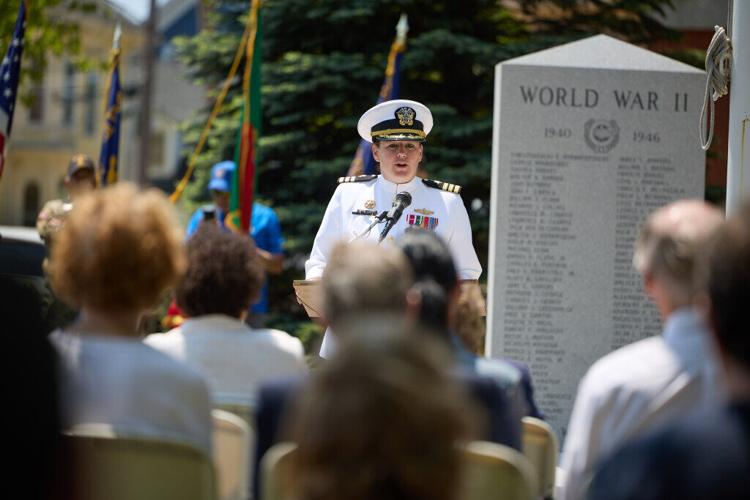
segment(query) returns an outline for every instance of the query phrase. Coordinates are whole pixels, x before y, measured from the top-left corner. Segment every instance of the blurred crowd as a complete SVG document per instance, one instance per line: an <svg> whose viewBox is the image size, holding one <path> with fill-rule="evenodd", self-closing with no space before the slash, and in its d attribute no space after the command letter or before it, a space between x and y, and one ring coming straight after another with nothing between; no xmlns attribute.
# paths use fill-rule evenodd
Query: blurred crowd
<svg viewBox="0 0 750 500"><path fill-rule="evenodd" d="M285 481L298 500L402 499L457 500L461 476L461 443L486 439L521 451L522 417L545 418L535 401L529 368L517 360L484 357L484 304L480 288L460 281L448 245L432 230L410 229L390 247L362 241L337 245L320 281L324 320L336 340L335 354L309 368L300 341L282 331L253 325L247 318L262 291L266 267L251 237L222 229L210 217L198 222L189 240L184 238L170 203L162 194L123 183L77 195L74 209L50 208L65 214L63 223L44 233L50 252L45 270L55 296L74 312L72 321L50 332L28 331L28 318L10 316L6 380L13 380L7 418L29 421L39 431L19 444L15 467L34 465L36 497L66 498L64 455L57 447L59 433L92 424L106 424L122 434L179 440L211 455L211 409L229 403L250 407L256 434L251 493L260 498L259 463L265 452L281 440L297 443ZM750 343L743 327L750 288L750 205L728 219L702 201L679 201L655 211L644 224L635 245L634 264L663 320L663 334L632 344L599 359L580 382L562 453L556 497L566 499L747 498L746 472L750 470ZM185 321L168 332L139 337L138 319L171 292Z"/></svg>

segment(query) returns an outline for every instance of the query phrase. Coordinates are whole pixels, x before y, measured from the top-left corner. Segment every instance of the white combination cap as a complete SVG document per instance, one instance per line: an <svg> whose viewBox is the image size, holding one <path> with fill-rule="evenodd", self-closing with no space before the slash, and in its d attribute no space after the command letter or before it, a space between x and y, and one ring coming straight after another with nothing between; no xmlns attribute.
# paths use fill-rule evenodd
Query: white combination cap
<svg viewBox="0 0 750 500"><path fill-rule="evenodd" d="M373 142L373 139L380 140L412 140L424 142L433 126L433 118L429 109L424 105L415 101L403 99L397 99L383 102L371 108L363 114L358 123L357 127L360 137L369 142Z"/></svg>

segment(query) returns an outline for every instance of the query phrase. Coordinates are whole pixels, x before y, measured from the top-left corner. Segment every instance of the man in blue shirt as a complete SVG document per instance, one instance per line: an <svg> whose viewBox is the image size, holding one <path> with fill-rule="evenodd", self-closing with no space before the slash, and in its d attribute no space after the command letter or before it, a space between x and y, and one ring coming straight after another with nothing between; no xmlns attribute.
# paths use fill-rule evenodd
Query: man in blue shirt
<svg viewBox="0 0 750 500"><path fill-rule="evenodd" d="M252 211L250 234L255 241L257 253L263 262L266 272L272 274L281 274L284 257L282 248L283 240L279 221L274 210L254 201ZM214 165L211 170L211 177L208 186L214 205L214 218L223 228L225 216L229 210L229 200L231 188L232 176L236 169L235 163L231 161L222 161ZM268 311L268 282L266 281L261 290L259 300L252 305L248 319L254 327L262 326L264 317ZM193 213L186 230L188 237L192 235L206 216L206 208L200 208Z"/></svg>

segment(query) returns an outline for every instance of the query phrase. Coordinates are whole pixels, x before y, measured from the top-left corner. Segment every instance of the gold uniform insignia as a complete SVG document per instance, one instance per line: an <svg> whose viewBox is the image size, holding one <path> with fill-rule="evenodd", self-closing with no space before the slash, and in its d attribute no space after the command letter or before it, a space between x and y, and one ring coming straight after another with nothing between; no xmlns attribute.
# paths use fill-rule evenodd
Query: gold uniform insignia
<svg viewBox="0 0 750 500"><path fill-rule="evenodd" d="M338 184L347 183L360 182L364 182L376 179L378 175L361 175L357 176L353 176L339 177L337 181Z"/></svg>
<svg viewBox="0 0 750 500"><path fill-rule="evenodd" d="M427 186L433 188L438 189L456 194L460 194L462 188L460 185L454 184L428 179L422 179L422 182Z"/></svg>
<svg viewBox="0 0 750 500"><path fill-rule="evenodd" d="M427 209L415 209L414 212L424 215L431 215L435 212L434 211Z"/></svg>
<svg viewBox="0 0 750 500"><path fill-rule="evenodd" d="M364 204L365 208L368 209L374 209L376 205L375 200L366 200Z"/></svg>
<svg viewBox="0 0 750 500"><path fill-rule="evenodd" d="M402 107L397 109L395 113L400 125L403 126L413 126L416 113L414 109L410 107Z"/></svg>

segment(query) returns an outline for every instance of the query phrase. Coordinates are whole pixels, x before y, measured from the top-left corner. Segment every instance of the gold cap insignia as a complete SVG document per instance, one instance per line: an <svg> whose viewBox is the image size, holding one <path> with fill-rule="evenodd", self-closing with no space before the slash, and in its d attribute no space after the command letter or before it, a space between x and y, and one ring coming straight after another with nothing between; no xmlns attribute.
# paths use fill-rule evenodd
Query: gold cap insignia
<svg viewBox="0 0 750 500"><path fill-rule="evenodd" d="M367 209L374 209L376 205L375 200L366 200L364 204L364 207Z"/></svg>
<svg viewBox="0 0 750 500"><path fill-rule="evenodd" d="M410 107L401 107L396 110L395 114L401 126L413 126L416 113L414 109Z"/></svg>
<svg viewBox="0 0 750 500"><path fill-rule="evenodd" d="M427 209L415 209L414 212L424 215L429 215L434 214L434 211Z"/></svg>

